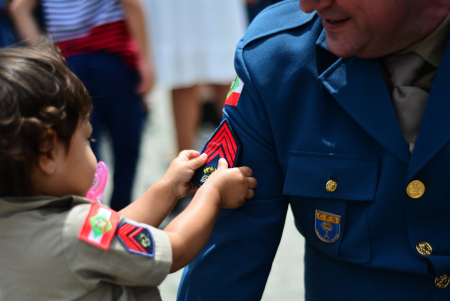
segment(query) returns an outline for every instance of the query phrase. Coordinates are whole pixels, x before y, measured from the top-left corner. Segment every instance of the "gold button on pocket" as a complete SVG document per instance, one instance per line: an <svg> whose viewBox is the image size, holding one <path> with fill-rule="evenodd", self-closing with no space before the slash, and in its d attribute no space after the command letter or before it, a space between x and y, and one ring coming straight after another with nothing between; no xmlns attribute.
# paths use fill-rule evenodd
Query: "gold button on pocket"
<svg viewBox="0 0 450 301"><path fill-rule="evenodd" d="M424 256L428 256L432 255L432 248L430 244L426 242L422 241L421 241L416 244L416 248L419 253L420 254Z"/></svg>
<svg viewBox="0 0 450 301"><path fill-rule="evenodd" d="M326 190L329 192L334 192L337 188L337 183L335 181L331 180L329 180L326 184Z"/></svg>
<svg viewBox="0 0 450 301"><path fill-rule="evenodd" d="M406 191L409 197L416 199L422 197L425 191L425 186L422 182L418 180L414 180L407 185Z"/></svg>
<svg viewBox="0 0 450 301"><path fill-rule="evenodd" d="M445 274L440 276L435 279L435 286L440 289L444 289L445 288L449 285L450 281L450 276L447 274Z"/></svg>

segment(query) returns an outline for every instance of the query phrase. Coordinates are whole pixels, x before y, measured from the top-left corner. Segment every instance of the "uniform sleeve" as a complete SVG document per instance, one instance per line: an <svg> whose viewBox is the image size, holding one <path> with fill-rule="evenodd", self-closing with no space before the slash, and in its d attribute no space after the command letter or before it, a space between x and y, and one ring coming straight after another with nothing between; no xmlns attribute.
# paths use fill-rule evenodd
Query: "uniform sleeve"
<svg viewBox="0 0 450 301"><path fill-rule="evenodd" d="M241 166L249 166L253 171L253 175L258 181L258 185L255 190L255 196L241 207L235 210L222 210L211 237L206 246L193 262L185 268L179 289L178 300L260 300L281 238L288 206L288 201L282 194L284 177L278 161L273 136L265 107L244 67L241 65L239 76L245 84L236 106L232 105L225 105L224 116L229 122L241 145Z"/></svg>
<svg viewBox="0 0 450 301"><path fill-rule="evenodd" d="M114 231L114 235L107 249L103 249L93 243L80 239L79 235L85 228L90 226L93 217L89 215L91 206L87 204L83 204L74 207L68 215L63 232L64 253L68 264L75 278L88 289L93 289L102 281L128 286L158 286L165 278L169 272L172 262L172 251L170 241L164 231L132 221L120 216L117 226L113 224L110 231ZM100 240L99 236L94 235L94 239Z"/></svg>

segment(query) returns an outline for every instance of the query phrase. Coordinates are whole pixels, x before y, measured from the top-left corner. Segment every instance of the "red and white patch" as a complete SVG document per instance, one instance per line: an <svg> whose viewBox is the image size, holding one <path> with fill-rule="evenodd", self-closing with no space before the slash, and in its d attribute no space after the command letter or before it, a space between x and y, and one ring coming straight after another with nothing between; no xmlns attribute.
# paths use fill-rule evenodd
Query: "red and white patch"
<svg viewBox="0 0 450 301"><path fill-rule="evenodd" d="M225 101L225 105L237 106L240 96L244 86L244 84L241 79L237 76L236 77L230 88L229 93L228 91L227 97Z"/></svg>
<svg viewBox="0 0 450 301"><path fill-rule="evenodd" d="M105 250L108 250L117 228L120 218L120 214L113 210L109 208L103 206L93 201L91 204L90 210L86 218L81 230L79 234L79 238L87 242Z"/></svg>

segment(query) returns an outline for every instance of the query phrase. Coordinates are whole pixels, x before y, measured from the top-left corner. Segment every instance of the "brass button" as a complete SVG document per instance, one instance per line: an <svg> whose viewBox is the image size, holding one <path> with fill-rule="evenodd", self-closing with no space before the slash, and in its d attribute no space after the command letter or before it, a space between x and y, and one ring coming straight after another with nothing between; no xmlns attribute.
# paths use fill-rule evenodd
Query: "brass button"
<svg viewBox="0 0 450 301"><path fill-rule="evenodd" d="M421 241L417 243L416 248L419 253L420 254L424 256L428 256L432 255L432 248L430 244L426 242L422 241Z"/></svg>
<svg viewBox="0 0 450 301"><path fill-rule="evenodd" d="M440 289L444 289L445 288L449 285L450 281L450 276L447 274L445 274L440 276L435 279L435 286Z"/></svg>
<svg viewBox="0 0 450 301"><path fill-rule="evenodd" d="M326 190L329 192L334 192L337 188L337 183L335 181L331 180L329 180L326 184Z"/></svg>
<svg viewBox="0 0 450 301"><path fill-rule="evenodd" d="M410 182L407 187L406 190L407 194L412 198L417 199L415 198L419 198L424 195L425 190L425 186L422 182L418 180L413 180L415 181Z"/></svg>

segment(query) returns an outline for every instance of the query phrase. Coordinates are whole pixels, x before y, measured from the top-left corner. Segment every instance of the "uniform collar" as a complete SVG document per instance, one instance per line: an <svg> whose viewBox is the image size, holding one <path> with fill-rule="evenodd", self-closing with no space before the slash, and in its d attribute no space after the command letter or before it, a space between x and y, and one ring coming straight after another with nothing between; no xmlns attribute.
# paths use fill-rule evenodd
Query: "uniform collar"
<svg viewBox="0 0 450 301"><path fill-rule="evenodd" d="M430 64L436 68L438 68L444 54L446 45L450 34L450 12L441 24L430 34L423 39L404 49L398 52L398 54L406 53L412 51L416 52L417 54Z"/></svg>
<svg viewBox="0 0 450 301"><path fill-rule="evenodd" d="M328 48L326 44L326 33L325 29L323 29L316 42L316 46L317 45L328 51L329 51Z"/></svg>
<svg viewBox="0 0 450 301"><path fill-rule="evenodd" d="M447 112L450 111L450 103L445 95L448 88L448 78L450 78L450 46L445 51L434 81L426 108L421 123L413 154L410 153L402 135L391 101L390 95L386 85L377 59L364 59L356 57L346 58L340 58L326 70L320 73L318 78L324 88L356 122L380 144L403 162L409 165L408 174L409 180L423 168L450 140L450 119ZM317 43L323 48L322 43Z"/></svg>

